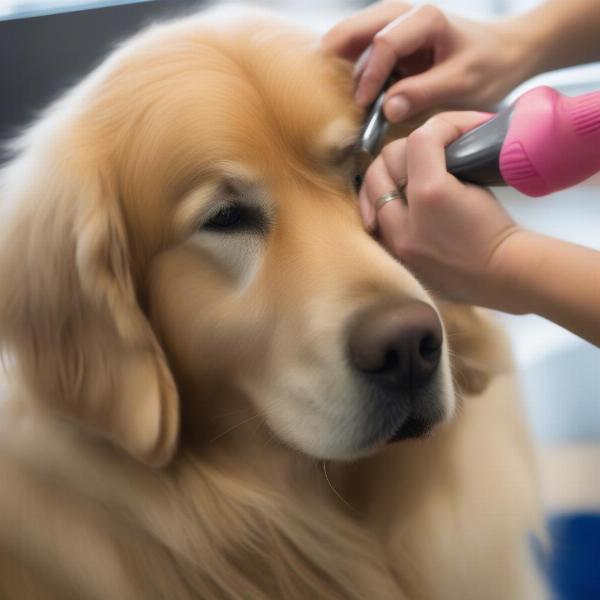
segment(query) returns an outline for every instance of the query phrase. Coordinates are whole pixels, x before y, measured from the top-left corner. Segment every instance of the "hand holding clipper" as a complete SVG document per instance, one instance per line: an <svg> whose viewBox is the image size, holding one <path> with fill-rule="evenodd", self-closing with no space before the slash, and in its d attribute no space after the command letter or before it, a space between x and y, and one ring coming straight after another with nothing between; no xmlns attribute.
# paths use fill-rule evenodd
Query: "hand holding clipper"
<svg viewBox="0 0 600 600"><path fill-rule="evenodd" d="M600 91L573 97L564 96L550 87L538 87L524 94L506 109L453 142L446 149L446 160L448 171L461 180L485 186L509 185L529 196L543 196L572 186L588 178L600 170ZM387 129L387 123L381 111L383 92L374 104L359 143L360 151L374 157L378 152Z"/></svg>

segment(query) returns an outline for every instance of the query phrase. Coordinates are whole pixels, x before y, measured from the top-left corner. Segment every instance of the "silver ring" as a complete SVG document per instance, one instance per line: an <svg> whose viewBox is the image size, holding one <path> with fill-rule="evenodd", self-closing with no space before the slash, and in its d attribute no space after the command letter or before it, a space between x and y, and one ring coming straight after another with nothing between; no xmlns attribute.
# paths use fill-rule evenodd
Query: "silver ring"
<svg viewBox="0 0 600 600"><path fill-rule="evenodd" d="M406 184L403 184L396 189L386 193L376 199L375 204L374 202L376 212L378 212L383 206L389 202L396 200L400 200L406 205L406 197L404 191L406 187Z"/></svg>

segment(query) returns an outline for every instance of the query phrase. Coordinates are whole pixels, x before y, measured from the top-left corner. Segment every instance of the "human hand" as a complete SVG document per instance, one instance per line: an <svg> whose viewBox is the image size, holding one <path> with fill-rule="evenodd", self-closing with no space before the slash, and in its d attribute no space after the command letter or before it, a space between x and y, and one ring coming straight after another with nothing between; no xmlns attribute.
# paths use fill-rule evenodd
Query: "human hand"
<svg viewBox="0 0 600 600"><path fill-rule="evenodd" d="M487 115L473 112L443 113L432 118L406 138L394 141L386 145L367 171L359 194L360 212L367 229L375 233L384 246L414 273L433 291L451 300L510 310L510 299L504 299L503 276L513 270L511 265L502 264L502 258L510 256L515 261L513 253L500 252L500 248L519 228L490 192L480 187L462 183L446 171L444 148L463 133L484 121ZM377 200L384 195L405 185L406 204L400 199L389 202L377 209Z"/></svg>
<svg viewBox="0 0 600 600"><path fill-rule="evenodd" d="M432 107L482 109L499 100L535 71L534 57L540 53L529 50L527 30L519 20L496 22L480 22L446 15L437 8L430 5L413 6L403 2L390 1L380 3L361 11L336 25L324 36L322 45L325 52L338 55L356 62L354 73L356 84L355 100L360 106L368 106L376 97L391 73L401 77L386 93L384 112L390 122L398 122Z"/></svg>

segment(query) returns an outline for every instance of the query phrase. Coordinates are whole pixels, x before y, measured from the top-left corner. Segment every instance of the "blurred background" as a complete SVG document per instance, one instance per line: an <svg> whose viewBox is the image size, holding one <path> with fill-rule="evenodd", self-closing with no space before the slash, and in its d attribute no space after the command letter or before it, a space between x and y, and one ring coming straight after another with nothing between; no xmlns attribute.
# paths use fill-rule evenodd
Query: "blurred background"
<svg viewBox="0 0 600 600"><path fill-rule="evenodd" d="M547 564L559 598L563 600L591 600L600 598L600 350L538 317L500 315L511 335L525 393L527 411L539 450L544 498L556 550ZM95 66L113 45L146 24L163 17L176 15L207 4L197 0L135 0L131 1L89 0L0 0L0 141L9 140L57 94ZM541 199L526 198L513 191L498 190L498 195L518 221L531 228L560 238L600 249L600 176L576 188ZM358 0L268 0L260 3L286 12L310 27L323 31L337 21L371 2ZM524 84L511 97L535 85L550 84L570 95L600 89L600 64L592 64L546 74ZM449 12L480 19L491 19L527 10L540 0L432 0L434 4ZM590 273L590 277L600 277L600 273Z"/></svg>

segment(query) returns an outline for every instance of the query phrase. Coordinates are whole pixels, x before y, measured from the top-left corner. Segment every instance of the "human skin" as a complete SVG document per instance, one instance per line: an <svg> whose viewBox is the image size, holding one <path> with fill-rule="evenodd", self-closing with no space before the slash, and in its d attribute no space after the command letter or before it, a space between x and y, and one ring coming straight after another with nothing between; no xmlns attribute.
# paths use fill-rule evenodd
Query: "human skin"
<svg viewBox="0 0 600 600"><path fill-rule="evenodd" d="M535 313L551 320L600 347L600 252L535 233L518 226L491 193L483 188L461 182L446 171L444 147L483 119L480 112L456 112L437 115L407 137L387 145L368 170L359 197L361 214L366 228L379 238L382 244L436 294L454 301L480 305L516 314ZM384 194L403 185L406 202L395 200L376 210L376 201Z"/></svg>
<svg viewBox="0 0 600 600"><path fill-rule="evenodd" d="M324 36L322 44L325 51L355 61L356 102L365 108L373 101L390 75L394 73L404 75L386 93L384 112L390 121L397 122L432 108L483 109L498 101L522 81L541 72L600 59L598 36L600 29L600 6L596 0L550 0L529 12L501 20L485 22L450 16L431 5L414 6L404 2L391 1L378 3L338 23Z"/></svg>
<svg viewBox="0 0 600 600"><path fill-rule="evenodd" d="M386 146L367 172L359 196L361 214L366 228L438 294L456 301L472 303L514 313L536 313L551 320L600 346L600 252L537 234L519 227L489 192L481 188L459 182L445 168L444 147L485 118L481 113L446 113L429 120L406 139L396 141ZM362 106L370 105L391 73L401 72L403 77L388 89L383 110L390 121L397 122L434 107L483 108L499 100L523 80L541 72L600 59L600 4L594 0L549 0L528 13L492 22L481 22L448 16L434 6L392 1L378 3L337 24L323 37L323 50L356 61L356 102ZM376 199L404 184L407 203L392 201L375 211Z"/></svg>

